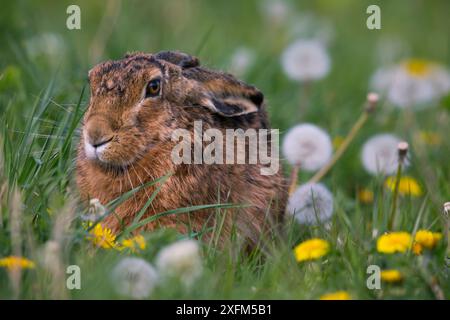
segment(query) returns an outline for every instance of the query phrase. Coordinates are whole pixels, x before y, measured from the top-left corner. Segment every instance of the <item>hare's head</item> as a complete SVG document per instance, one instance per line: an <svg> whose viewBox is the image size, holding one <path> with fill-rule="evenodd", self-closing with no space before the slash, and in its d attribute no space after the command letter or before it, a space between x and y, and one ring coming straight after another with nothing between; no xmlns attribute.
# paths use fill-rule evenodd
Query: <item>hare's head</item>
<svg viewBox="0 0 450 320"><path fill-rule="evenodd" d="M152 148L156 148L159 144L170 141L172 131L180 127L190 129L194 119L208 115L216 123L249 117L258 114L263 103L263 96L257 89L238 80L230 75L202 68L196 58L179 52L162 52L157 54L136 53L127 55L121 60L104 62L94 67L89 73L91 95L88 109L84 117L82 137L82 151L88 160L98 164L115 167L125 167L142 157Z"/></svg>

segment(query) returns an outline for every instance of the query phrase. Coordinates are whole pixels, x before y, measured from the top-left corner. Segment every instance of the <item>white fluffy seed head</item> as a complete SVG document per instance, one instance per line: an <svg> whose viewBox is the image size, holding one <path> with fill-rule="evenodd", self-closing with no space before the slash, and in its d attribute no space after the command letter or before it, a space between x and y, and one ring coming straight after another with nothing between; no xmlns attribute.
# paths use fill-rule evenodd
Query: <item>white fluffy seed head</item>
<svg viewBox="0 0 450 320"><path fill-rule="evenodd" d="M372 137L363 146L361 157L364 168L370 173L375 175L380 174L388 175L396 172L398 167L399 162L398 145L403 141L393 134L380 134ZM408 166L409 162L406 158L403 163L404 166Z"/></svg>
<svg viewBox="0 0 450 320"><path fill-rule="evenodd" d="M389 102L399 108L426 107L432 105L429 103L438 99L450 91L450 74L444 67L434 63L428 62L414 62L414 60L410 60L393 66L377 70L372 77L371 82L371 87L375 90L383 94ZM414 64L421 66L414 68Z"/></svg>
<svg viewBox="0 0 450 320"><path fill-rule="evenodd" d="M158 275L154 267L144 260L140 258L131 257L122 259L114 268L112 272L111 279L115 289L118 294L136 299L143 299L148 297L152 292L158 281Z"/></svg>
<svg viewBox="0 0 450 320"><path fill-rule="evenodd" d="M276 26L281 24L286 21L291 9L288 2L281 0L265 0L260 2L261 4L262 13L268 21L269 25L274 25Z"/></svg>
<svg viewBox="0 0 450 320"><path fill-rule="evenodd" d="M450 214L450 202L446 202L445 204L444 202L444 211L448 217Z"/></svg>
<svg viewBox="0 0 450 320"><path fill-rule="evenodd" d="M196 280L197 280L202 273L203 268L199 245L195 240L181 240L170 245L162 249L157 255L156 262L157 267L161 274L170 277L179 279L183 283L188 286L192 284Z"/></svg>
<svg viewBox="0 0 450 320"><path fill-rule="evenodd" d="M332 154L332 143L330 137L323 129L311 124L301 124L290 129L287 133L283 141L282 150L284 156L291 165L298 166L303 170L310 171L314 171L319 169L325 165L329 160Z"/></svg>
<svg viewBox="0 0 450 320"><path fill-rule="evenodd" d="M327 222L332 217L333 211L333 197L330 191L322 184L307 183L301 186L291 195L288 202L287 211L292 215L293 215L297 222L301 224L312 225L318 225Z"/></svg>
<svg viewBox="0 0 450 320"><path fill-rule="evenodd" d="M448 218L449 215L450 217L450 202L446 202L445 204L444 202L444 211Z"/></svg>
<svg viewBox="0 0 450 320"><path fill-rule="evenodd" d="M230 72L238 76L244 76L248 70L254 63L255 57L255 53L251 49L244 47L238 47L234 52L231 57L230 66Z"/></svg>
<svg viewBox="0 0 450 320"><path fill-rule="evenodd" d="M317 80L321 79L327 75L330 69L330 59L323 43L317 40L312 40L300 39L288 46L283 53L281 57L281 62L283 69L287 76L293 80L300 81Z"/></svg>
<svg viewBox="0 0 450 320"><path fill-rule="evenodd" d="M90 199L88 213L84 215L81 216L82 220L94 222L106 214L106 209L97 198Z"/></svg>
<svg viewBox="0 0 450 320"><path fill-rule="evenodd" d="M50 62L58 61L58 57L64 56L66 49L63 37L61 35L53 33L44 33L28 38L25 42L25 48L31 58L34 58L44 56L48 57Z"/></svg>

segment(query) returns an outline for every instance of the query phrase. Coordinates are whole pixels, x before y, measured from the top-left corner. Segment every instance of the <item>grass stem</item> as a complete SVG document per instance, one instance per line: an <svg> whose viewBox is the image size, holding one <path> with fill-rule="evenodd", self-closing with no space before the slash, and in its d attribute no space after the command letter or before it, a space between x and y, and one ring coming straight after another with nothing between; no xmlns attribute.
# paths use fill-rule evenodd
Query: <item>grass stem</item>
<svg viewBox="0 0 450 320"><path fill-rule="evenodd" d="M364 112L359 118L343 141L328 163L317 172L309 181L311 183L316 183L320 181L328 172L335 164L341 157L355 137L359 131L364 125L368 118L368 113Z"/></svg>
<svg viewBox="0 0 450 320"><path fill-rule="evenodd" d="M290 177L290 182L288 191L290 196L293 192L294 192L297 186L298 176L300 166L294 166L292 169Z"/></svg>
<svg viewBox="0 0 450 320"><path fill-rule="evenodd" d="M367 98L366 106L364 111L353 126L348 134L342 143L336 151L328 163L317 172L309 181L309 183L316 183L320 181L328 172L341 157L362 127L363 127L370 115L375 109L379 99L377 94L373 93L368 93Z"/></svg>

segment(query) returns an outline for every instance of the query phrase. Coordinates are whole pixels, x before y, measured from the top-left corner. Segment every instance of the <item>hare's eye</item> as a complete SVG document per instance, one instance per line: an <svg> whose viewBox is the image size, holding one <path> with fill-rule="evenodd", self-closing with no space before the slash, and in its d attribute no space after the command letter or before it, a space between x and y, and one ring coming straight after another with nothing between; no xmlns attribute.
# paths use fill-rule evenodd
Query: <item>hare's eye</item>
<svg viewBox="0 0 450 320"><path fill-rule="evenodd" d="M161 86L160 81L161 83L160 79L154 79L150 81L149 81L146 87L145 96L145 98L158 96L160 92Z"/></svg>

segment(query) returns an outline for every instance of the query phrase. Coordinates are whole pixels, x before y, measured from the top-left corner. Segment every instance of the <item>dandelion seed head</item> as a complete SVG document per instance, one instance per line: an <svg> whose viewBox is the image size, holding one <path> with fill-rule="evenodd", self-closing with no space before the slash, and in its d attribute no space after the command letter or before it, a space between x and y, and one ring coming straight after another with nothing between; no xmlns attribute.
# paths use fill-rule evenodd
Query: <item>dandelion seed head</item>
<svg viewBox="0 0 450 320"><path fill-rule="evenodd" d="M270 24L278 25L285 21L290 12L291 9L289 5L286 1L278 0L266 0L261 2L262 6L261 7L263 15L267 19Z"/></svg>
<svg viewBox="0 0 450 320"><path fill-rule="evenodd" d="M397 65L377 70L372 77L371 82L371 87L386 96L387 100L394 105L400 108L425 107L430 105L430 103L438 99L450 91L450 74L445 67L432 62L416 59L409 59Z"/></svg>
<svg viewBox="0 0 450 320"><path fill-rule="evenodd" d="M281 57L281 62L283 69L287 76L293 80L300 81L318 80L324 78L329 72L331 64L329 56L323 43L317 40L312 40L300 39L288 46L283 53Z"/></svg>
<svg viewBox="0 0 450 320"><path fill-rule="evenodd" d="M448 217L449 214L450 216L450 202L446 202L445 204L444 202L444 211Z"/></svg>
<svg viewBox="0 0 450 320"><path fill-rule="evenodd" d="M375 52L377 61L379 65L391 65L398 61L404 57L410 55L411 49L405 39L401 37L395 36L389 35L391 36L381 36L375 44Z"/></svg>
<svg viewBox="0 0 450 320"><path fill-rule="evenodd" d="M96 221L100 218L106 214L106 209L101 203L99 199L95 198L91 199L90 198L88 213L84 215L81 216L82 220L87 221L95 222Z"/></svg>
<svg viewBox="0 0 450 320"><path fill-rule="evenodd" d="M26 50L28 54L31 58L37 58L43 56L49 58L49 61L51 61L66 53L66 47L63 39L61 35L53 33L44 33L32 37L27 39L24 44Z"/></svg>
<svg viewBox="0 0 450 320"><path fill-rule="evenodd" d="M365 169L370 173L375 175L378 174L392 174L397 171L399 161L398 150L398 144L402 141L397 137L391 134L380 134L372 137L364 144L361 156L362 163ZM406 158L402 165L406 166L410 163Z"/></svg>
<svg viewBox="0 0 450 320"><path fill-rule="evenodd" d="M201 274L203 269L199 246L197 242L193 240L180 240L162 249L158 254L156 260L156 264L159 271L164 275L180 279L184 284L188 286L198 279Z"/></svg>
<svg viewBox="0 0 450 320"><path fill-rule="evenodd" d="M152 292L158 281L158 275L153 266L143 259L133 257L129 257L121 260L113 269L111 279L118 294L136 299L143 299L149 296Z"/></svg>
<svg viewBox="0 0 450 320"><path fill-rule="evenodd" d="M322 184L315 184L309 183L299 187L290 197L288 203L288 211L300 224L315 225L326 222L331 218L333 211L333 197L330 191Z"/></svg>
<svg viewBox="0 0 450 320"><path fill-rule="evenodd" d="M327 163L331 157L333 148L331 140L328 134L323 129L311 124L302 124L294 127L289 130L286 135L283 142L282 149L284 155L289 163L294 166L300 166L302 170L310 171L314 171L319 169Z"/></svg>
<svg viewBox="0 0 450 320"><path fill-rule="evenodd" d="M313 38L325 44L330 43L335 36L335 29L331 22L327 19L317 15L313 12L309 11L302 11L293 15L289 22L288 37L292 39L299 38Z"/></svg>
<svg viewBox="0 0 450 320"><path fill-rule="evenodd" d="M238 47L234 52L231 57L230 65L230 69L231 73L236 74L234 75L240 76L244 75L253 64L255 59L255 54L251 49L244 47Z"/></svg>

